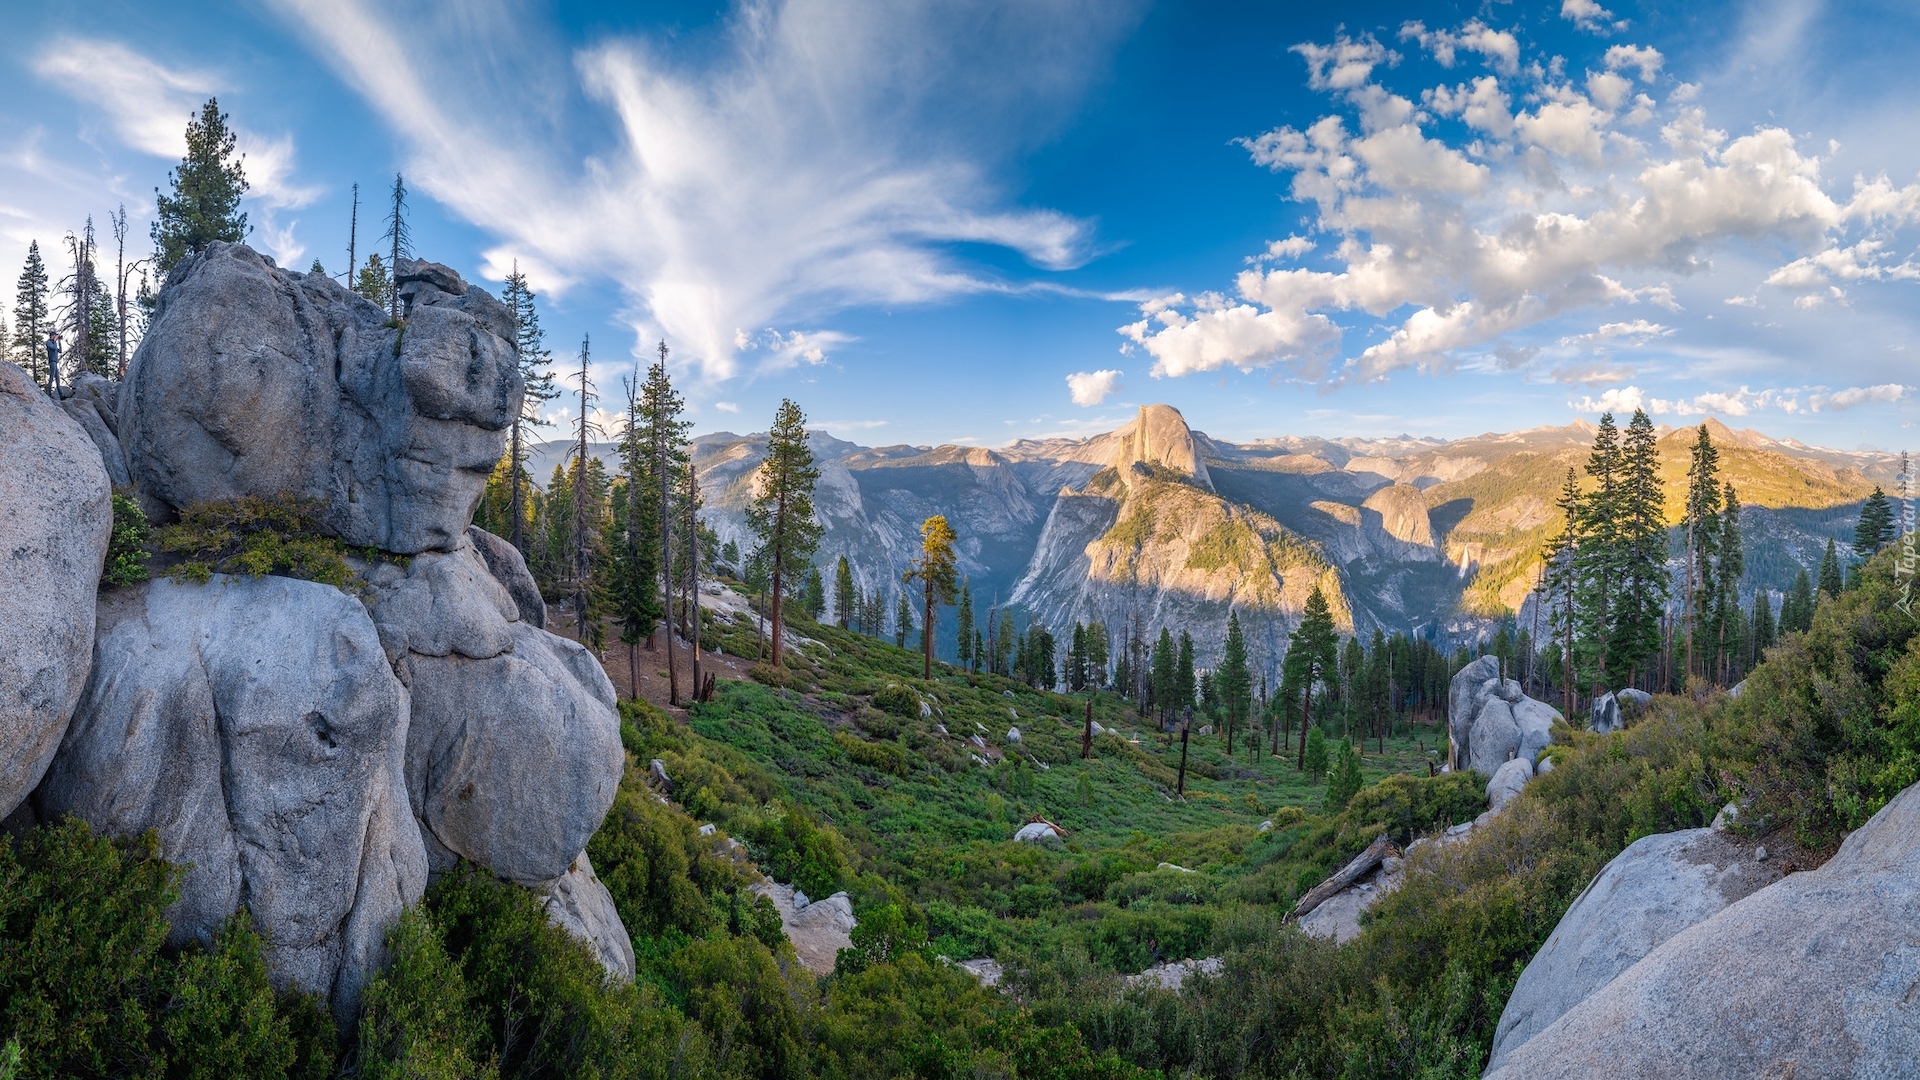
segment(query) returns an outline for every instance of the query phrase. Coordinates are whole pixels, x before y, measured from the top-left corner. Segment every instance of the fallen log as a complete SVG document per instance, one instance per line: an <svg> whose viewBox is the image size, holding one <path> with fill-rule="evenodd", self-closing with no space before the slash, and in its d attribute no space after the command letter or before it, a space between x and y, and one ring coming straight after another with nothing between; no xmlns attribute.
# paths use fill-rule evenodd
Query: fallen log
<svg viewBox="0 0 1920 1080"><path fill-rule="evenodd" d="M1384 833L1339 871L1301 897L1287 919L1296 920L1306 915L1319 905L1350 886L1376 868L1394 850L1388 833Z"/></svg>

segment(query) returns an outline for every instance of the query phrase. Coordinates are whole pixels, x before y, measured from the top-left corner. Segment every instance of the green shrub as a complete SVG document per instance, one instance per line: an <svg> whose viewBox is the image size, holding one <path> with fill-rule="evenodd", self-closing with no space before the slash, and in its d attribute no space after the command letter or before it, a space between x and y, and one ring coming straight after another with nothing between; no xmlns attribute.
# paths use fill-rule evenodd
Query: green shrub
<svg viewBox="0 0 1920 1080"><path fill-rule="evenodd" d="M130 496L116 493L112 497L112 522L109 545L102 575L103 583L115 587L124 587L148 579L149 554L145 548L151 534L148 522L138 502Z"/></svg>
<svg viewBox="0 0 1920 1080"><path fill-rule="evenodd" d="M470 1006L470 993L459 965L449 958L431 915L422 907L407 910L386 937L391 956L388 967L368 985L363 994L354 1065L363 1080L449 1080L498 1075L485 1051L485 1031Z"/></svg>
<svg viewBox="0 0 1920 1080"><path fill-rule="evenodd" d="M176 898L174 868L159 858L153 835L118 840L96 834L78 817L29 830L19 845L0 835L0 1025L16 1048L22 1077L102 1076L315 1078L332 1073L333 1023L310 997L276 994L268 981L263 943L243 913L217 930L209 949L193 943L171 958L161 949L168 933L164 913Z"/></svg>
<svg viewBox="0 0 1920 1080"><path fill-rule="evenodd" d="M910 718L918 718L921 714L922 697L910 687L896 683L890 683L873 695L873 704L878 708L895 716Z"/></svg>
<svg viewBox="0 0 1920 1080"><path fill-rule="evenodd" d="M833 733L834 741L854 764L896 776L905 776L908 771L907 756L897 747L881 743L869 742L843 731Z"/></svg>
<svg viewBox="0 0 1920 1080"><path fill-rule="evenodd" d="M346 588L356 577L344 559L348 548L339 540L319 534L318 521L323 507L318 501L286 494L270 498L253 496L195 505L182 511L178 522L158 529L159 549L184 558L169 574L177 579L204 582L214 572L254 576L276 574Z"/></svg>
<svg viewBox="0 0 1920 1080"><path fill-rule="evenodd" d="M1361 790L1363 783L1360 766L1359 753L1343 740L1337 746L1333 753L1325 794L1325 806L1331 812L1338 812L1346 808L1350 800Z"/></svg>

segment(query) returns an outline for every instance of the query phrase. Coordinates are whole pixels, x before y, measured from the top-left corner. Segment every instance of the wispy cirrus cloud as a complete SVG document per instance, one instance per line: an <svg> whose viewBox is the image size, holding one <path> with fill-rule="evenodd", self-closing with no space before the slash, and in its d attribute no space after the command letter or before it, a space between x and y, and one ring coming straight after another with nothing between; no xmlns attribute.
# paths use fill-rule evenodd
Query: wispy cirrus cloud
<svg viewBox="0 0 1920 1080"><path fill-rule="evenodd" d="M1091 224L1052 209L1019 206L996 184L991 165L1073 103L1139 5L1063 0L1017 6L984 20L937 5L858 6L811 0L742 3L710 56L688 64L642 37L609 37L573 51L519 37L504 5L466 5L459 14L421 4L400 19L363 1L277 0L312 47L377 110L407 144L409 177L424 191L501 239L493 263L516 259L553 289L596 275L619 281L631 300L637 330L667 336L711 380L738 374L741 352L763 338L753 328L818 318L854 304L918 304L1006 286L954 253L959 244L1006 248L1044 271L1078 266L1093 252ZM518 72L535 70L573 91L536 105L542 122L511 127ZM771 349L776 366L809 362L809 347ZM599 130L597 143L564 142L548 128ZM460 33L432 32L451 20Z"/></svg>
<svg viewBox="0 0 1920 1080"><path fill-rule="evenodd" d="M63 36L49 42L32 56L33 72L71 97L100 109L114 135L127 146L158 158L177 160L185 154L185 128L206 100L226 89L219 77L207 71L171 68L122 43L105 39ZM287 264L298 260L306 251L293 232L296 221L282 214L311 204L322 193L318 187L298 182L295 144L292 135L267 136L236 124L236 145L243 156L249 197L260 212L255 214L256 242Z"/></svg>

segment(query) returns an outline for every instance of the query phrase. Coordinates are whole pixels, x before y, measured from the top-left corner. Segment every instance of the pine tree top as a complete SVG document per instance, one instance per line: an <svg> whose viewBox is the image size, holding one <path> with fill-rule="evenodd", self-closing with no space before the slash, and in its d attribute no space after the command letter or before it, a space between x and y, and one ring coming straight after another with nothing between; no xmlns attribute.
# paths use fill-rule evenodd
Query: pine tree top
<svg viewBox="0 0 1920 1080"><path fill-rule="evenodd" d="M186 153L179 166L168 174L171 195L156 188L157 214L150 233L157 249L157 271L163 276L184 257L202 250L215 241L243 242L249 231L247 215L239 210L240 200L249 187L243 168L244 156L237 153L237 134L228 124L228 116L220 111L216 98L210 98L186 128Z"/></svg>

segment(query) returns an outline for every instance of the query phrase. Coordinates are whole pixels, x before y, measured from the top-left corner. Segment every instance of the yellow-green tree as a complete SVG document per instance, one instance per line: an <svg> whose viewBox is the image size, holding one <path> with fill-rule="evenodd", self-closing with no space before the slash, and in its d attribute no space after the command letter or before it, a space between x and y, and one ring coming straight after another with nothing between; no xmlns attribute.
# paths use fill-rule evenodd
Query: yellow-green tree
<svg viewBox="0 0 1920 1080"><path fill-rule="evenodd" d="M944 515L936 515L926 519L922 524L923 547L921 556L904 575L905 582L919 581L923 587L924 605L922 623L924 678L930 679L936 611L937 605L954 603L957 584L956 555L954 547L957 537Z"/></svg>

